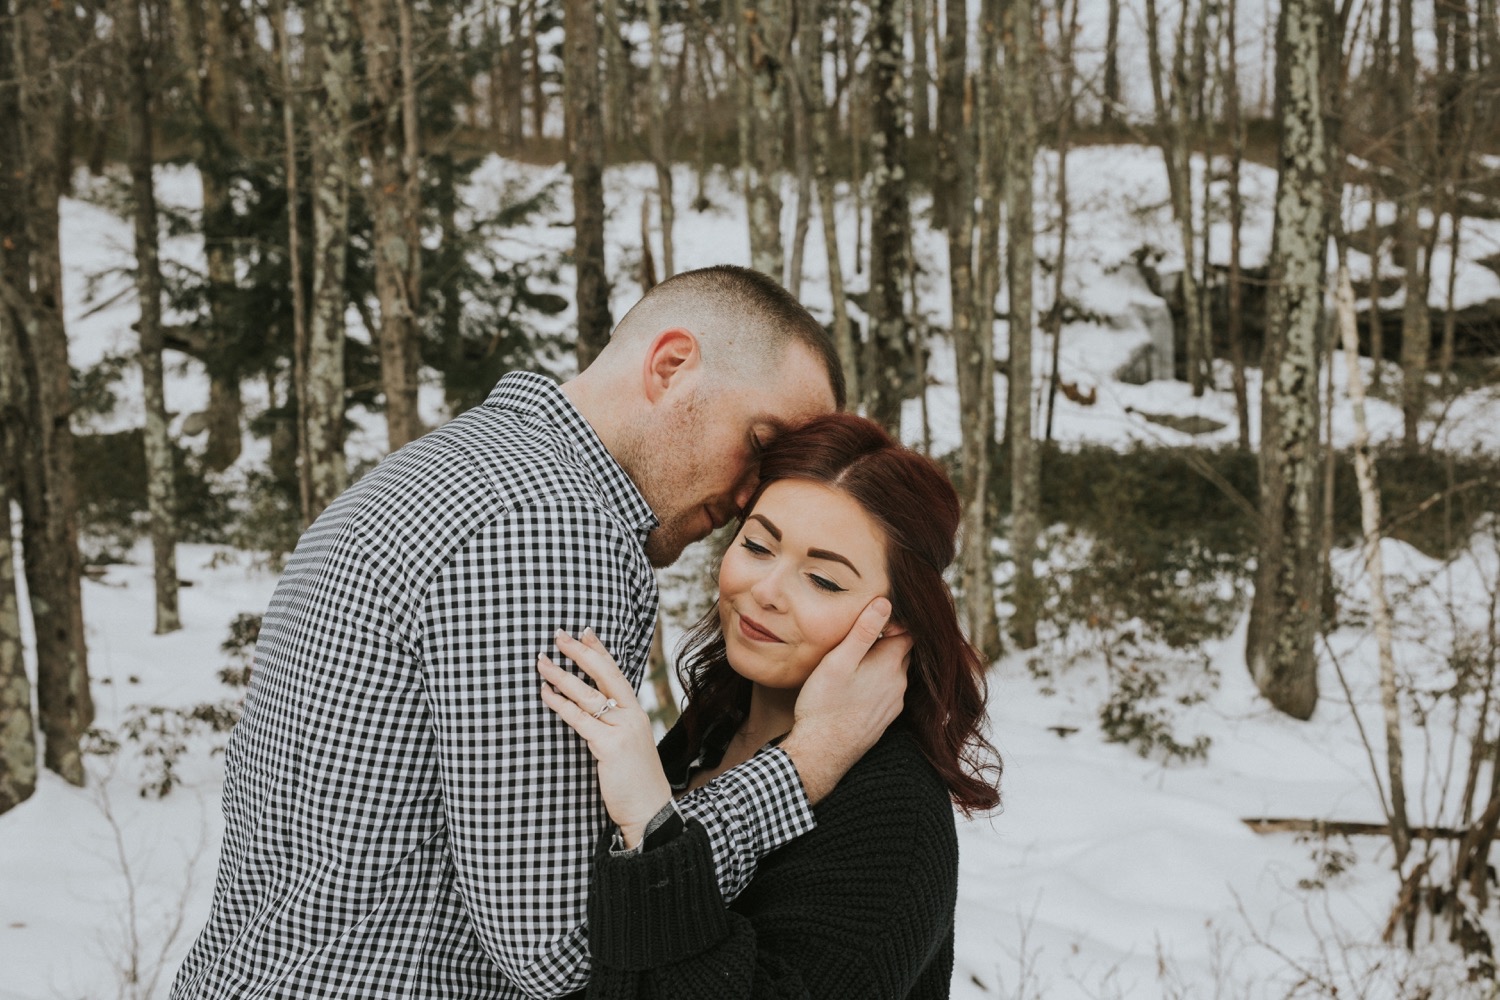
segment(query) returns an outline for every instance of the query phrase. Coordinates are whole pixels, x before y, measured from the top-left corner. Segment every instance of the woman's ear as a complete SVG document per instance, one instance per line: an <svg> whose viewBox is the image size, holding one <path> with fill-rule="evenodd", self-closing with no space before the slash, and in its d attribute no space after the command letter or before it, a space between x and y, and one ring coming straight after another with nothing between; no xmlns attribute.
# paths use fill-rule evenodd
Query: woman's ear
<svg viewBox="0 0 1500 1000"><path fill-rule="evenodd" d="M909 629L904 625L894 621L890 621L882 631L880 636L883 638L909 634Z"/></svg>

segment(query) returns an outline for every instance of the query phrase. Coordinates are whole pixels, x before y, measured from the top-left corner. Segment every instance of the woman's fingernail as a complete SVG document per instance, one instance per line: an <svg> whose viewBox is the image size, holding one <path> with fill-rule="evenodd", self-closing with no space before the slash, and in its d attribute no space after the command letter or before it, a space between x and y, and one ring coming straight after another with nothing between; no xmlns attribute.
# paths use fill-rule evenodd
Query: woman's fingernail
<svg viewBox="0 0 1500 1000"><path fill-rule="evenodd" d="M595 633L591 627L586 627L582 634L584 638L589 639L595 638Z"/></svg>

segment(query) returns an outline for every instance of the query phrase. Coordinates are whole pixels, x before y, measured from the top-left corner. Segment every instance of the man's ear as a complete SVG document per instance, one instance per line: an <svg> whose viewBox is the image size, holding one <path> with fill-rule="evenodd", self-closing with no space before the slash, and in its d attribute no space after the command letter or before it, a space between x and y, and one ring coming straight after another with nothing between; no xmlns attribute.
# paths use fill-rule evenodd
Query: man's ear
<svg viewBox="0 0 1500 1000"><path fill-rule="evenodd" d="M696 336L686 329L675 327L660 332L652 341L645 356L642 373L644 390L647 398L653 404L659 402L673 389L683 386L701 368L701 354Z"/></svg>

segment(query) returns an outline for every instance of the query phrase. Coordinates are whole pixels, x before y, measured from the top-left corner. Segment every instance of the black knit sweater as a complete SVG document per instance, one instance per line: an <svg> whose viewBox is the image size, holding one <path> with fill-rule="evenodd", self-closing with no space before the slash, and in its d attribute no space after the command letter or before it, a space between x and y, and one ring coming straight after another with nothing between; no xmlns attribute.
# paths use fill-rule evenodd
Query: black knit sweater
<svg viewBox="0 0 1500 1000"><path fill-rule="evenodd" d="M587 918L594 974L586 994L592 1000L729 1000L733 998L860 998L948 998L953 964L953 925L957 884L957 847L953 809L945 787L908 732L894 725L816 808L817 828L765 857L747 891L726 908L719 893L706 831L694 821L671 842L637 856L614 857L601 847L591 887ZM661 746L668 773L684 762L667 760L682 741L675 730Z"/></svg>

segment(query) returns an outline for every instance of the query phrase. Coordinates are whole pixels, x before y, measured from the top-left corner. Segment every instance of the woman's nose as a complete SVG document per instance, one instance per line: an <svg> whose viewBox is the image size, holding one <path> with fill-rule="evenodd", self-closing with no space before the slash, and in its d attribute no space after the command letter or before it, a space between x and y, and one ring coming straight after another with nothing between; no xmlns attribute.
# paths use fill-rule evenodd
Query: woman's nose
<svg viewBox="0 0 1500 1000"><path fill-rule="evenodd" d="M751 589L751 595L760 606L778 610L783 609L784 599L784 590L779 572L772 570L761 577Z"/></svg>

